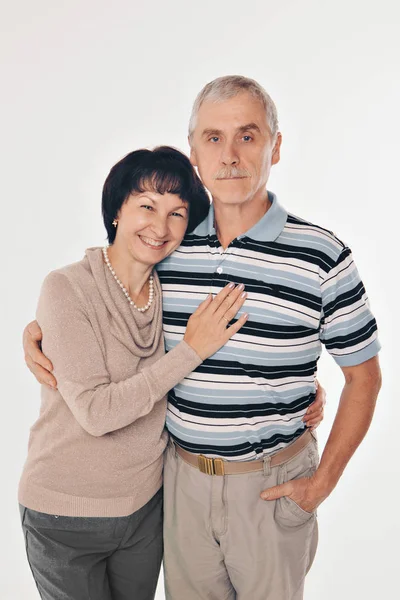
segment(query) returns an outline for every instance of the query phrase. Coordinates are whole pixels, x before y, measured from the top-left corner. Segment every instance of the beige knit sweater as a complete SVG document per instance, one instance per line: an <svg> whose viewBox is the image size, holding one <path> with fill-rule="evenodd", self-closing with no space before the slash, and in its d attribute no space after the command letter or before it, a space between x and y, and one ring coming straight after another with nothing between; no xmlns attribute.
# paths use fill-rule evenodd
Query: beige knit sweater
<svg viewBox="0 0 400 600"><path fill-rule="evenodd" d="M70 516L126 516L139 509L155 494L162 484L162 462L167 436L164 426L166 409L166 393L200 364L201 360L194 350L183 341L165 356L162 332L162 302L160 284L155 274L155 294L152 306L146 313L140 313L131 307L103 261L101 248L88 249L83 260L50 273L44 281L37 309L37 319L43 331L43 350L53 363L59 389L55 392L42 385L42 400L39 418L31 429L27 459L19 486L19 502L30 509L51 514Z"/></svg>

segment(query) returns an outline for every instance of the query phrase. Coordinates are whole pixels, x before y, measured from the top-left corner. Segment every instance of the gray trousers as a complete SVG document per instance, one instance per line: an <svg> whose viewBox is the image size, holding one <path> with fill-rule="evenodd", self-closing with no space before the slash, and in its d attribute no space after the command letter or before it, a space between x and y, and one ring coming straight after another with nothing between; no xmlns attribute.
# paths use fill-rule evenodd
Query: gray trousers
<svg viewBox="0 0 400 600"><path fill-rule="evenodd" d="M150 600L154 599L163 553L162 527L163 509L162 490L159 490L147 504L133 514L126 517L70 517L49 515L20 506L22 525L26 543L27 556L40 596L44 600Z"/></svg>

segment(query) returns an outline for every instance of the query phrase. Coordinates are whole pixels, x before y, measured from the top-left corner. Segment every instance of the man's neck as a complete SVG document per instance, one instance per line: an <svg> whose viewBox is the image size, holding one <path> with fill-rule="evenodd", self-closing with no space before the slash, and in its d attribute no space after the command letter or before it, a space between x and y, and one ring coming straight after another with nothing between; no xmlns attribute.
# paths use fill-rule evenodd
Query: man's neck
<svg viewBox="0 0 400 600"><path fill-rule="evenodd" d="M215 223L215 227L219 241L225 250L233 240L250 229L260 220L270 207L271 203L266 193L265 199L261 201L259 199L241 204L230 205L221 203L217 200L213 200Z"/></svg>

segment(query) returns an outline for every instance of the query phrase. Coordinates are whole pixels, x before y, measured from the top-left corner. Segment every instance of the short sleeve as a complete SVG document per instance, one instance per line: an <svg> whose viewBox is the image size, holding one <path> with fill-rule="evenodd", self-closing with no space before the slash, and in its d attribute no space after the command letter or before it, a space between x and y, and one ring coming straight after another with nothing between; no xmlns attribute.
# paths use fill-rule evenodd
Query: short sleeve
<svg viewBox="0 0 400 600"><path fill-rule="evenodd" d="M320 339L339 366L354 366L362 363L376 355L381 350L377 334L377 323L371 311L366 291L353 259L351 251L348 247L344 247L334 265L327 274L321 286L322 296L322 319L320 331Z"/></svg>

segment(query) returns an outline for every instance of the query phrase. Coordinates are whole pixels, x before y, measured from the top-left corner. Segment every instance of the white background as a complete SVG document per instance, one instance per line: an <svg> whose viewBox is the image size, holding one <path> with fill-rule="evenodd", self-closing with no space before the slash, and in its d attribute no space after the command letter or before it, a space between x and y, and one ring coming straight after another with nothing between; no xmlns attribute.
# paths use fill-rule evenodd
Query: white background
<svg viewBox="0 0 400 600"><path fill-rule="evenodd" d="M1 310L2 426L1 431L0 600L28 600L38 598L25 557L15 494L26 451L29 429L39 410L39 389L23 362L21 336L24 325L34 317L40 283L50 269L81 259L85 247L102 244L105 236L100 215L101 186L111 166L126 153L139 147L170 143L187 152L186 131L192 101L207 81L225 74L244 74L258 79L277 102L283 139L281 164L274 167L269 186L291 212L331 229L351 246L380 326L384 383L372 428L331 497L320 508L320 543L317 558L307 580L305 599L316 600L396 598L398 585L399 493L398 445L399 393L395 382L398 365L398 202L400 108L399 63L400 48L399 5L396 0L324 0L202 1L197 3L175 0L164 2L85 0L2 1L0 18L1 154L1 215L2 225ZM343 381L340 370L326 354L320 361L320 378L328 391L327 416L320 430L321 445L327 439ZM161 581L156 599L164 598Z"/></svg>

